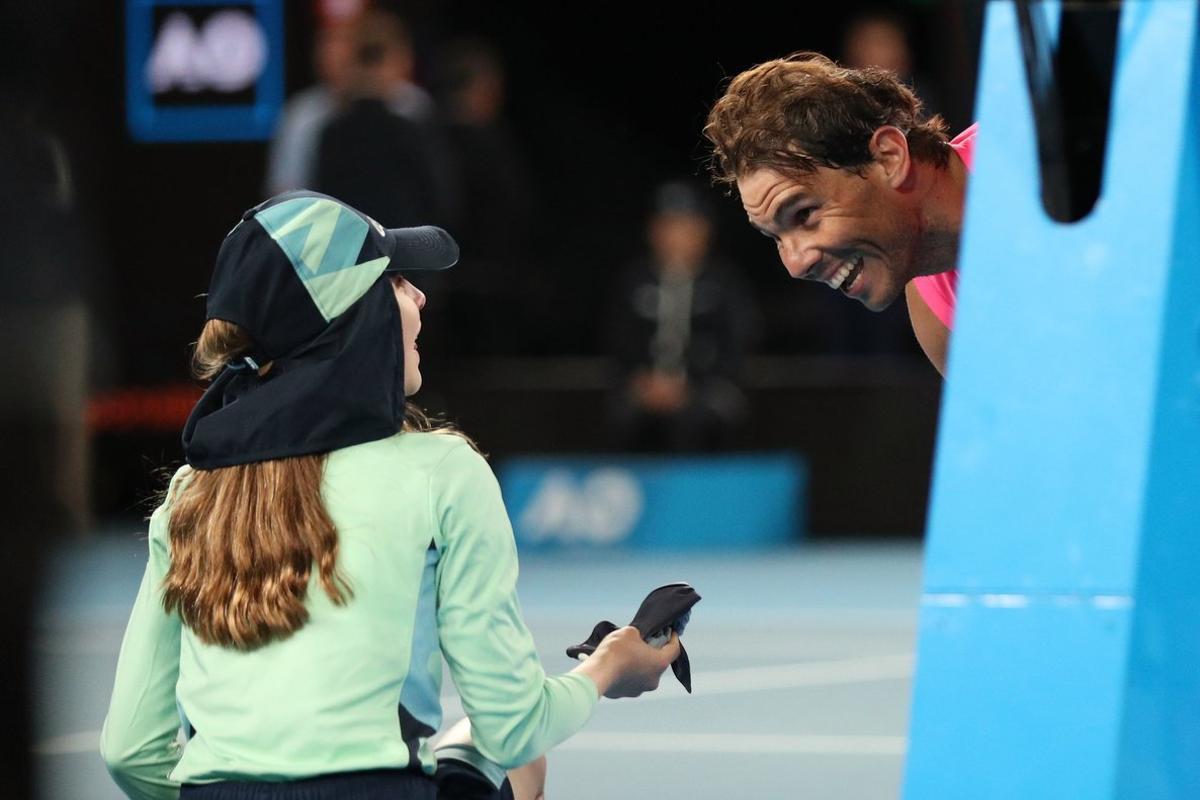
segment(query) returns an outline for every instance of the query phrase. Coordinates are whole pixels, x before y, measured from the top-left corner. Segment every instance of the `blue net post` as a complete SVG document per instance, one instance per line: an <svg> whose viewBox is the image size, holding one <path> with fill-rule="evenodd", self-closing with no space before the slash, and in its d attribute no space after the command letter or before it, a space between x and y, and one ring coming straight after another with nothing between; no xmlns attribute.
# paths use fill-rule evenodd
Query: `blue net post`
<svg viewBox="0 0 1200 800"><path fill-rule="evenodd" d="M1070 224L1051 221L1040 200L1037 130L1026 76L1017 6L994 1L987 10L977 110L980 127L964 229L960 291L936 460L904 796L910 800L958 798L1044 800L1200 798L1200 163L1200 5L1193 0L1130 0L1120 10L1106 155L1099 198L1089 215Z"/></svg>

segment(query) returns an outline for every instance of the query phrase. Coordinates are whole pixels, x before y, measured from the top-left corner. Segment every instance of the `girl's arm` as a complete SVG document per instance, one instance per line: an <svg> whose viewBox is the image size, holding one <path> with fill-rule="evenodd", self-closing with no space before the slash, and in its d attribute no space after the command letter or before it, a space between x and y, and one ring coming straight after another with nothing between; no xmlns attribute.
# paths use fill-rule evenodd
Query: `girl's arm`
<svg viewBox="0 0 1200 800"><path fill-rule="evenodd" d="M176 685L179 667L181 623L177 615L165 613L162 603L162 583L169 564L166 504L152 515L150 525L149 558L121 648L110 706L101 735L101 754L115 782L129 797L138 800L176 800L180 785L169 777L182 753L182 747L177 738L181 722L176 701Z"/></svg>

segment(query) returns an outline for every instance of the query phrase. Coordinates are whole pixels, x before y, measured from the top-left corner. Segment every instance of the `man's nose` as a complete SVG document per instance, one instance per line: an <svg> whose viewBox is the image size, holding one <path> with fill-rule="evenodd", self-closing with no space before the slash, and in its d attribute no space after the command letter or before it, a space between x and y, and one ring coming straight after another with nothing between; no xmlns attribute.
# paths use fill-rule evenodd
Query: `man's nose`
<svg viewBox="0 0 1200 800"><path fill-rule="evenodd" d="M791 240L780 240L778 247L780 258L787 272L794 278L802 278L814 268L821 258L820 252L802 242Z"/></svg>

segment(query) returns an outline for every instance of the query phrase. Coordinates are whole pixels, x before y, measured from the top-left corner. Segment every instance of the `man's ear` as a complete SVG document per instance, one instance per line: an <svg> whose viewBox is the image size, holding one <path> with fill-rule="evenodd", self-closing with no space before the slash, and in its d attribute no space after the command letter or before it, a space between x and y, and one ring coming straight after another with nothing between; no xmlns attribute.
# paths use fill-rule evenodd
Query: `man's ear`
<svg viewBox="0 0 1200 800"><path fill-rule="evenodd" d="M887 185L900 190L909 179L911 170L911 159L906 136L899 128L889 125L884 125L875 130L869 142L869 149L875 163L880 169Z"/></svg>

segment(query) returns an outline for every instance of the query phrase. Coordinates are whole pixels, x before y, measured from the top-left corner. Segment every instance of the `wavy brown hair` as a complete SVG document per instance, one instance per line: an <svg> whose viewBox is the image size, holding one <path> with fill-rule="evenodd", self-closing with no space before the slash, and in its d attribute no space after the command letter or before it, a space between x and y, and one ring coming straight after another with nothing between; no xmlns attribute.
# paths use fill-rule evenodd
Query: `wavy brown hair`
<svg viewBox="0 0 1200 800"><path fill-rule="evenodd" d="M290 636L307 622L309 614L305 602L312 569L316 567L322 589L335 604L342 605L353 595L348 583L337 571L339 538L320 494L327 454L322 453L205 470L186 469L173 494L169 519L171 562L164 583L163 604L168 613L176 611L202 642L247 650ZM211 320L205 325L193 354L193 373L200 379L212 379L233 359L252 348L253 342L241 327L223 320ZM403 430L460 433L449 426L434 424L416 406L408 405ZM259 372L271 369L268 363Z"/></svg>
<svg viewBox="0 0 1200 800"><path fill-rule="evenodd" d="M164 583L164 606L168 612L178 610L183 621L205 643L250 650L273 640L285 638L305 624L309 616L305 601L313 564L318 570L321 586L335 604L345 604L351 590L337 572L338 535L322 500L320 490L327 454L315 454L205 470L191 470L172 499L169 523L171 562ZM239 354L248 351L253 343L242 328L224 320L210 320L204 327L193 355L193 372L199 379L211 379Z"/></svg>
<svg viewBox="0 0 1200 800"><path fill-rule="evenodd" d="M802 52L755 66L735 76L710 111L703 132L713 147L709 166L716 183L735 184L739 176L760 168L771 168L787 175L809 175L818 167L844 169L861 174L862 168L874 160L868 146L872 135L880 126L892 125L905 133L913 157L943 168L948 162L947 125L940 116L925 117L920 99L890 71L872 68L845 69L820 53Z"/></svg>

